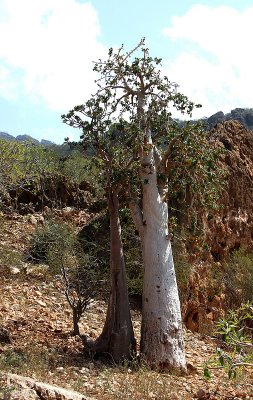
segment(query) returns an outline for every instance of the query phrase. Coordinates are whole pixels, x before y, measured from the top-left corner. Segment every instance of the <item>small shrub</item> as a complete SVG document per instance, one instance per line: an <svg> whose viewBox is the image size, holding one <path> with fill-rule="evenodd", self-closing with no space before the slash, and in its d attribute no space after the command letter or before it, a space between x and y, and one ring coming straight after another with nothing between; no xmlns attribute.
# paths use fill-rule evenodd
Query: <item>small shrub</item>
<svg viewBox="0 0 253 400"><path fill-rule="evenodd" d="M189 256L186 251L185 246L184 240L180 237L175 235L172 242L173 254L176 275L180 299L182 305L187 299L189 292L188 288L189 278L193 270L193 266L189 259Z"/></svg>
<svg viewBox="0 0 253 400"><path fill-rule="evenodd" d="M72 261L74 262L71 267L66 263L66 259L62 260L61 270L64 286L64 290L67 301L72 310L73 318L73 331L74 335L80 335L78 323L81 317L100 287L103 282L101 278L101 273L99 269L99 265L95 259L85 255L79 247L78 255L72 254Z"/></svg>
<svg viewBox="0 0 253 400"><path fill-rule="evenodd" d="M247 368L252 367L253 369L253 303L247 302L246 304L242 304L238 309L229 311L225 318L219 320L216 325L216 332L221 342L221 346L216 348L216 352L209 360L205 366L204 373L207 378L211 377L210 369L224 369L227 373L229 378L235 378Z"/></svg>
<svg viewBox="0 0 253 400"><path fill-rule="evenodd" d="M23 253L14 249L10 248L5 245L1 245L0 250L0 264L3 266L10 266L21 267L23 263Z"/></svg>
<svg viewBox="0 0 253 400"><path fill-rule="evenodd" d="M227 304L229 308L238 307L241 303L252 302L253 300L253 253L249 253L244 249L240 249L233 252L226 263L224 265L224 282L226 290L226 294Z"/></svg>
<svg viewBox="0 0 253 400"><path fill-rule="evenodd" d="M15 350L9 349L11 350L7 350L0 355L0 369L5 370L11 370L16 369L14 370L19 370L26 364L27 360L27 356L23 351L19 350Z"/></svg>
<svg viewBox="0 0 253 400"><path fill-rule="evenodd" d="M3 351L0 355L0 370L9 372L16 373L23 375L28 375L36 373L36 375L42 378L47 377L48 371L53 370L58 366L61 366L61 359L59 356L59 350L54 348L48 349L42 348L38 348L35 343L31 343L23 348L10 349Z"/></svg>
<svg viewBox="0 0 253 400"><path fill-rule="evenodd" d="M22 268L24 259L23 252L15 249L9 246L7 242L3 241L0 244L0 274L2 275L3 273L8 275L10 271L9 272L9 267L15 267ZM9 235L9 229L5 219L3 215L0 214L0 220L1 232L4 238L4 234Z"/></svg>
<svg viewBox="0 0 253 400"><path fill-rule="evenodd" d="M129 294L135 296L141 296L142 292L143 274L143 263L141 253L141 248L139 238L135 231L135 228L132 222L129 210L126 207L119 210L122 233L122 241L123 243ZM79 239L82 244L84 251L92 257L98 259L102 275L101 279L108 280L108 269L110 258L109 216L105 213L100 215L100 217L92 221L79 232Z"/></svg>
<svg viewBox="0 0 253 400"><path fill-rule="evenodd" d="M76 235L73 228L67 224L50 219L43 226L37 229L31 239L30 256L37 261L48 263L51 273L56 274L61 274L62 281L65 295L73 313L73 322L74 334L79 335L79 330L78 323L82 315L101 284L101 275L100 264L97 260L91 253L86 254L86 249L83 248Z"/></svg>
<svg viewBox="0 0 253 400"><path fill-rule="evenodd" d="M28 257L31 260L37 262L48 263L52 270L59 273L60 271L60 264L59 262L62 256L66 254L73 248L75 241L75 234L73 229L68 224L55 221L56 220L49 218L51 219L46 220L43 226L37 228L33 235L32 235Z"/></svg>

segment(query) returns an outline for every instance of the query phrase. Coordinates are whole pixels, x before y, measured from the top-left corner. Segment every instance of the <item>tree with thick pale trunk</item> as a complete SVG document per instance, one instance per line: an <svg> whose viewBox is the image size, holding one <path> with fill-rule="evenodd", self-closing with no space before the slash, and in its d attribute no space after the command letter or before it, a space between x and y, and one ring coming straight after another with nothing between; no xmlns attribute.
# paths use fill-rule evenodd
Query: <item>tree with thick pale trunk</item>
<svg viewBox="0 0 253 400"><path fill-rule="evenodd" d="M179 298L172 253L170 238L168 228L168 207L166 199L164 196L164 187L159 189L157 179L158 167L155 162L154 150L152 142L151 134L147 135L147 143L149 149L143 156L141 163L140 173L142 184L142 210L140 210L138 205L133 201L130 202L130 207L141 239L143 255L144 273L141 337L141 355L150 366L160 369L166 369L185 372L186 368L182 324ZM138 212L139 218L136 218Z"/></svg>
<svg viewBox="0 0 253 400"><path fill-rule="evenodd" d="M186 370L186 366L180 306L171 246L171 233L168 228L169 219L168 212L168 202L180 196L183 200L187 198L190 211L196 202L204 207L218 197L218 192L215 188L220 174L214 175L214 168L218 153L199 124L193 125L186 123L181 125L172 119L171 106L183 113L191 115L194 105L188 98L177 91L178 85L169 81L166 76L162 76L160 68L161 59L151 57L143 39L131 52L125 54L122 46L116 53L110 48L108 60L95 63L94 70L100 75L97 81L98 91L84 106L77 106L64 119L73 126L82 128L86 136L96 127L96 137L110 149L113 142L114 154L113 163L114 171L110 178L120 186L125 185L132 216L141 241L144 269L143 302L141 336L141 357L153 368L169 370L183 374ZM89 117L86 121L82 116Z"/></svg>

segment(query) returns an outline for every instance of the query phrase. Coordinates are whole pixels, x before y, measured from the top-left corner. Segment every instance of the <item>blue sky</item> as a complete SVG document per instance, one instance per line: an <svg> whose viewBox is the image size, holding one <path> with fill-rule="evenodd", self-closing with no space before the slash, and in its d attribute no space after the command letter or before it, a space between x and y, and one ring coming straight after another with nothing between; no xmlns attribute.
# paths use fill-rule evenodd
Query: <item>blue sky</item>
<svg viewBox="0 0 253 400"><path fill-rule="evenodd" d="M170 80L179 83L181 91L194 101L202 104L202 108L196 112L195 117L208 116L219 110L227 112L236 107L253 107L252 73L253 69L253 60L251 54L253 31L253 0L204 0L199 2L188 0L173 1L169 0L92 0L88 2L83 0L0 0L0 130L14 134L29 134L39 139L47 139L60 143L68 136L73 139L79 139L79 132L61 123L60 115L78 104L83 103L95 89L92 68L92 61L100 58L105 58L109 47L118 47L123 43L128 50L135 46L144 35L152 56L163 57L163 67Z"/></svg>

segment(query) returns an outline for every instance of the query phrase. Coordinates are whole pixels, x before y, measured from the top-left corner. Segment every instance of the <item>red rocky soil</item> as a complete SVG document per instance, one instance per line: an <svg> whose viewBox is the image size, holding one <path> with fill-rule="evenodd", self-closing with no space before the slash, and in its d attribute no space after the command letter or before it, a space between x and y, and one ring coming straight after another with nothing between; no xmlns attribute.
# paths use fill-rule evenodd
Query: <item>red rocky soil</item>
<svg viewBox="0 0 253 400"><path fill-rule="evenodd" d="M71 336L72 324L70 310L61 291L58 277L52 278L41 270L34 268L28 268L24 273L13 270L9 273L1 274L0 287L0 327L6 328L10 338L10 343L0 343L0 366L2 370L30 377L35 379L75 390L98 400L125 399L141 400L150 399L164 400L169 399L223 399L230 400L253 398L253 371L247 371L235 381L228 380L225 374L218 370L214 370L212 379L207 381L203 375L203 365L213 353L217 344L211 336L185 331L186 354L188 363L189 376L177 377L162 373L157 373L146 368L136 369L136 363L119 367L102 360L95 360L84 358L80 339ZM26 245L28 234L33 231L36 222L27 216L11 220L6 224L0 238L1 246L8 244L14 249L20 250ZM80 326L82 332L93 338L98 336L102 328L106 313L106 304L99 300L94 300L83 317ZM139 339L140 325L140 312L135 310L132 313L136 335ZM6 388L4 373L0 379L0 388ZM39 216L34 216L40 224ZM4 272L4 266L0 266Z"/></svg>

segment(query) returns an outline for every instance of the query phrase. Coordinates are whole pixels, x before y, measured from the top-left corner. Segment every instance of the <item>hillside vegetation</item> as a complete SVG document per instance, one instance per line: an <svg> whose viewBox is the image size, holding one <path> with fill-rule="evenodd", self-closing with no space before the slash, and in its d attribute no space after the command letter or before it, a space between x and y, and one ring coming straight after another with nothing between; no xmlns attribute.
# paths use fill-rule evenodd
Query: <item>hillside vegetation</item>
<svg viewBox="0 0 253 400"><path fill-rule="evenodd" d="M178 220L174 230L173 246L184 321L186 326L186 351L189 375L179 378L155 372L147 368L138 366L138 359L127 365L116 366L104 360L95 360L83 354L83 341L77 336L72 336L73 324L73 306L78 299L87 299L87 304L79 320L80 335L96 338L102 328L106 312L108 249L108 221L104 208L103 188L99 185L99 166L92 163L90 158L77 152L63 160L51 150L45 150L30 144L0 141L1 161L1 227L0 260L1 275L0 338L1 345L0 364L2 372L12 372L73 389L96 399L192 399L221 399L250 398L253 392L251 371L246 369L241 375L238 371L235 381L228 380L226 373L214 368L211 379L207 380L204 376L205 365L215 352L216 346L223 346L220 337L208 336L215 331L215 323L220 317L224 318L230 308L237 309L241 303L252 302L253 262L252 251L253 155L253 134L236 121L227 121L219 124L209 133L217 138L227 151L220 161L227 171L227 184L223 192L222 207L210 215L203 212L203 228L201 232L194 231L187 217ZM130 298L135 332L139 337L142 276L142 268L136 233L124 206L120 212L123 228L123 238L126 255ZM9 391L4 373L2 375L2 395ZM72 308L67 304L66 287L72 302ZM67 274L68 287L62 273L64 267ZM79 279L84 283L82 288L75 286Z"/></svg>

